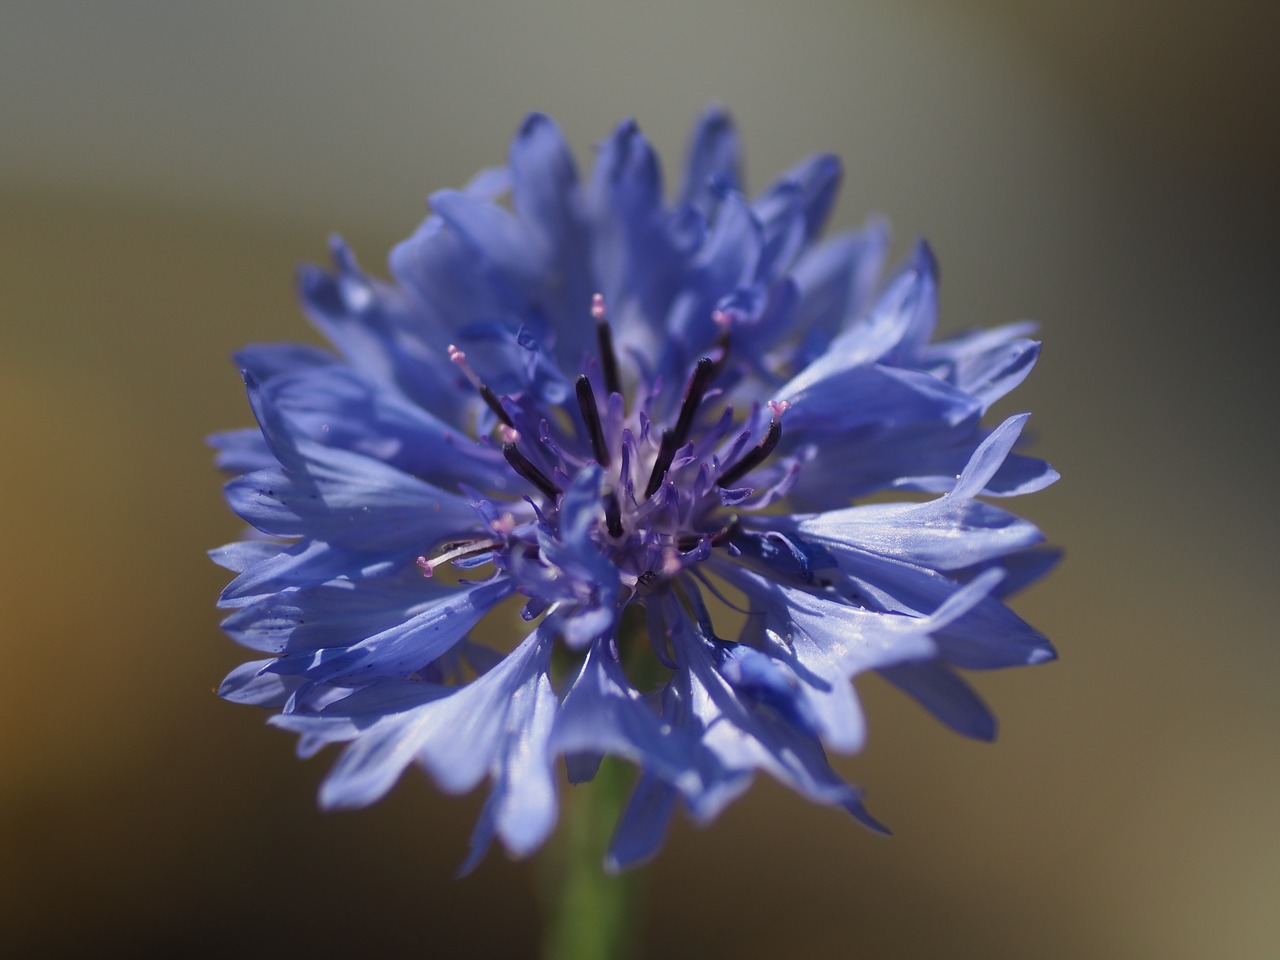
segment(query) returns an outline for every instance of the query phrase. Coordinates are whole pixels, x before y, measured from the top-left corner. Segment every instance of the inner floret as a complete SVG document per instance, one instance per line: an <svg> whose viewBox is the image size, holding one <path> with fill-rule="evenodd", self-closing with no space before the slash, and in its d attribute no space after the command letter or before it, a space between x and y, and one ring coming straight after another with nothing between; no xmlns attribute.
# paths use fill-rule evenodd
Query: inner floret
<svg viewBox="0 0 1280 960"><path fill-rule="evenodd" d="M602 295L593 298L597 355L588 358L574 384L572 401L550 412L525 398L499 397L472 370L463 351L450 344L449 357L477 390L491 416L481 417L481 442L498 442L510 468L527 486L524 498L539 522L556 528L564 493L587 468L599 472L599 509L592 536L594 547L611 563L628 595L655 589L721 547L736 556L733 540L740 529L739 512L771 503L794 474L796 463L761 477L771 488L762 497L742 481L767 464L781 437L787 402L752 403L746 417L736 419L733 406L725 402L713 422L704 409L723 392L716 382L727 366L731 319L718 313L715 319L721 333L714 350L693 363L677 408L658 376L651 382L634 372L628 401ZM541 556L535 524L512 524L471 541L446 544L434 558L418 561L427 574L444 562L470 566L494 556L517 554L526 562Z"/></svg>

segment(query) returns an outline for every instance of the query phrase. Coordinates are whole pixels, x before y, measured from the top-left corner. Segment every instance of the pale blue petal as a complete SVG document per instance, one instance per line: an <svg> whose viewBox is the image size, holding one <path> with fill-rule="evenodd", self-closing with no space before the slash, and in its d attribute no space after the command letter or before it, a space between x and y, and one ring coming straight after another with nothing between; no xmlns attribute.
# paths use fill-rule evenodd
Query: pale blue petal
<svg viewBox="0 0 1280 960"><path fill-rule="evenodd" d="M224 590L218 603L222 607L239 607L271 596L283 590L313 586L341 577L355 579L384 576L401 567L415 552L411 548L395 554L362 552L333 547L323 541L304 539L291 544L257 541L229 545L216 552L219 563L244 563L238 575Z"/></svg>
<svg viewBox="0 0 1280 960"><path fill-rule="evenodd" d="M794 529L802 538L816 542L835 555L848 550L872 553L939 570L952 570L974 565L1038 544L1043 538L1035 526L1005 511L971 499L982 491L1004 463L1027 417L1021 416L1008 419L982 442L948 494L925 504L880 504L834 510L781 523L782 529Z"/></svg>
<svg viewBox="0 0 1280 960"><path fill-rule="evenodd" d="M994 740L996 735L996 720L980 697L946 665L934 662L904 664L883 669L881 673L893 684L914 698L944 724L962 735L982 740Z"/></svg>
<svg viewBox="0 0 1280 960"><path fill-rule="evenodd" d="M498 580L459 588L417 605L423 609L410 618L364 638L355 635L343 646L322 648L304 658L300 668L313 679L359 685L378 678L395 678L411 674L432 662L454 646L499 602L511 593L513 586L509 580Z"/></svg>
<svg viewBox="0 0 1280 960"><path fill-rule="evenodd" d="M641 777L621 815L610 843L605 862L605 869L611 873L617 873L643 863L655 854L665 839L678 794L669 784L655 777L646 775Z"/></svg>
<svg viewBox="0 0 1280 960"><path fill-rule="evenodd" d="M634 763L653 775L692 794L700 785L694 744L665 724L631 684L605 644L598 643L591 648L573 685L565 696L551 740L551 746L558 753L583 753L620 756Z"/></svg>
<svg viewBox="0 0 1280 960"><path fill-rule="evenodd" d="M251 378L245 381L265 438L282 467L257 471L229 482L224 489L229 503L241 517L269 536L290 537L305 535L335 545L362 551L427 549L448 536L475 528L476 514L468 500L435 487L369 457L320 445L294 434L281 413Z"/></svg>
<svg viewBox="0 0 1280 960"><path fill-rule="evenodd" d="M281 708L293 693L301 681L295 678L282 677L271 673L264 673L263 669L271 664L272 660L249 661L234 669L223 681L218 690L218 695L233 702L263 707Z"/></svg>

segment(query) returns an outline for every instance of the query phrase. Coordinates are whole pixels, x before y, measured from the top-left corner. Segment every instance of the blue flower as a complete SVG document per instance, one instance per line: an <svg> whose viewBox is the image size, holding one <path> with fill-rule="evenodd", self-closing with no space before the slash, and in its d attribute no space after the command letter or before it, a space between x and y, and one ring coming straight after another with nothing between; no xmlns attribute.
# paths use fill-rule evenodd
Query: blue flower
<svg viewBox="0 0 1280 960"><path fill-rule="evenodd" d="M637 127L626 121L602 145L585 183L553 121L532 114L517 133L506 166L431 198L432 215L390 255L391 283L366 275L340 240L332 242L333 269L301 272L301 301L333 351L291 344L251 346L237 355L258 427L213 437L232 509L258 532L212 553L236 575L221 597L229 635L262 656L228 675L221 695L278 711L272 723L300 734L299 753L346 744L320 791L325 807L356 807L376 801L415 763L452 794L490 783L468 870L496 837L517 857L537 849L555 825L559 758L574 782L591 778L604 754L639 766L637 787L617 827L608 865L622 869L653 854L677 805L709 822L763 770L814 802L840 806L877 830L858 793L831 770L826 751L857 752L866 732L850 679L875 670L963 735L993 738L994 718L958 672L1052 660L1052 646L1002 602L1053 565L1037 528L983 499L1039 490L1058 476L1046 463L1013 452L1026 416L984 427L984 413L1027 375L1039 351L1023 324L934 341L938 268L923 243L882 283L888 236L882 223L820 241L841 175L834 156L803 161L753 200L740 185L737 135L725 113L712 108L698 120L674 205L667 205L658 158ZM505 634L512 640L499 650L480 641Z"/></svg>

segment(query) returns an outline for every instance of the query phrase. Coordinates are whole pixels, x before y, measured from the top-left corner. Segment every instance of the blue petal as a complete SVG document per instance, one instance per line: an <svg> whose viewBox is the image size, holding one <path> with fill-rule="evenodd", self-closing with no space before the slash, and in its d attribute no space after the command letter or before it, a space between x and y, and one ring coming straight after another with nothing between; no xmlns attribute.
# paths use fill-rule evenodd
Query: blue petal
<svg viewBox="0 0 1280 960"><path fill-rule="evenodd" d="M937 278L928 268L931 258L920 255L918 263L902 270L890 283L866 316L855 321L825 347L825 351L786 389L797 392L822 382L839 382L840 377L867 365L881 363L890 365L887 369L911 366L918 348L928 339L936 322L937 304ZM982 407L970 398L972 408L980 411Z"/></svg>
<svg viewBox="0 0 1280 960"><path fill-rule="evenodd" d="M980 564L969 570L956 572L955 576L963 580L969 574L977 574L990 567L997 567L1004 572L1005 578L994 593L999 597L1007 597L1019 592L1048 574L1062 559L1064 554L1061 549L1045 547L1026 551L992 560L985 564Z"/></svg>
<svg viewBox="0 0 1280 960"><path fill-rule="evenodd" d="M583 225L577 171L570 151L554 121L542 114L533 113L526 118L511 146L510 153L514 207L527 237L537 244L546 256L562 256L569 253L574 260L582 251L577 246L583 242Z"/></svg>
<svg viewBox="0 0 1280 960"><path fill-rule="evenodd" d="M969 395L928 374L882 365L866 365L855 358L849 363L830 352L778 391L776 399L791 403L785 423L784 437L798 443L812 436L820 441L854 439L887 432L904 424L921 423L954 426L982 414L981 405Z"/></svg>
<svg viewBox="0 0 1280 960"><path fill-rule="evenodd" d="M895 349L889 357L890 362L909 364L931 339L936 328L938 316L938 272L937 261L926 241L920 240L917 244L913 254L888 283L884 293L871 312L896 316L901 332Z"/></svg>
<svg viewBox="0 0 1280 960"><path fill-rule="evenodd" d="M263 672L264 668L272 664L272 659L246 662L234 669L223 681L218 690L218 695L233 702L263 707L281 708L300 684L301 680Z"/></svg>
<svg viewBox="0 0 1280 960"><path fill-rule="evenodd" d="M778 184L794 184L799 188L805 220L805 233L808 238L816 237L821 231L835 202L842 176L842 165L838 156L827 154L810 157L803 160L780 177Z"/></svg>
<svg viewBox="0 0 1280 960"><path fill-rule="evenodd" d="M266 534L281 537L310 536L338 546L367 551L387 550L399 552L428 549L447 536L475 529L476 515L468 500L446 492L370 458L339 449L327 448L295 435L281 414L251 377L246 379L251 402L269 446L282 468L256 471L225 485L228 502L240 516Z"/></svg>
<svg viewBox="0 0 1280 960"><path fill-rule="evenodd" d="M794 647L796 635L809 637L826 650L843 673L838 677L824 677L829 681L848 679L859 673L897 663L930 658L937 651L929 635L941 630L972 610L992 591L1001 578L1000 571L990 570L955 591L925 617L884 614L838 602L834 596L821 595L766 579L758 574L718 562L716 571L765 610L768 629L787 647Z"/></svg>
<svg viewBox="0 0 1280 960"><path fill-rule="evenodd" d="M690 793L696 792L701 783L693 744L666 727L629 681L604 643L597 643L591 648L578 676L563 701L551 740L551 748L560 753L609 754L625 758L641 767L647 773Z"/></svg>
<svg viewBox="0 0 1280 960"><path fill-rule="evenodd" d="M514 207L529 243L537 252L541 282L535 299L554 319L554 338L560 346L559 364L568 369L576 367L584 345L593 342L594 325L590 309L596 285L590 266L591 241L578 176L571 153L554 121L540 114L531 114L525 121L511 146L510 160L514 186Z"/></svg>
<svg viewBox="0 0 1280 960"><path fill-rule="evenodd" d="M667 623L681 667L671 682L687 702L683 727L697 731L704 747L715 756L724 769L719 783L710 780L710 790L690 803L691 812L702 821L712 818L744 788L752 770L763 770L815 802L842 805L857 798L856 793L831 770L818 740L771 711L760 711L742 700L714 665L712 646L694 630L684 614L672 601L665 604Z"/></svg>
<svg viewBox="0 0 1280 960"><path fill-rule="evenodd" d="M564 639L569 646L578 649L586 647L599 637L612 633L618 614L617 599L621 584L619 570L594 541L594 533L602 518L601 495L603 472L597 465L591 464L579 471L561 499L558 511L558 524L554 529L546 523L539 524L537 531L539 550L535 556L517 550L503 561L513 577L520 582L522 592L547 604L560 604L559 617Z"/></svg>
<svg viewBox="0 0 1280 960"><path fill-rule="evenodd" d="M566 393L563 380L547 350L553 331L534 301L542 274L514 217L486 201L461 192L446 191L432 198L451 218L448 224L440 215L427 218L415 234L392 250L391 265L395 277L418 296L423 321L441 325L441 341L435 346L441 357L451 341L465 349L467 360L482 380L498 395L528 392L547 402L558 403Z"/></svg>
<svg viewBox="0 0 1280 960"><path fill-rule="evenodd" d="M712 213L726 190L738 190L741 184L739 139L729 114L720 106L711 106L700 115L694 127L679 195L679 204L701 207L708 214Z"/></svg>
<svg viewBox="0 0 1280 960"><path fill-rule="evenodd" d="M508 484L510 474L500 453L471 439L396 393L377 388L347 368L335 367L277 378L262 388L300 434L322 445L350 450L380 460L399 470L440 485L456 488L463 484L486 489L501 489Z"/></svg>
<svg viewBox="0 0 1280 960"><path fill-rule="evenodd" d="M696 357L710 348L720 332L713 318L716 305L728 292L751 284L755 277L764 245L761 225L742 196L735 193L726 196L720 206L712 231L691 267L680 295L672 306L668 324L670 335L658 370L674 379L682 379Z"/></svg>
<svg viewBox="0 0 1280 960"><path fill-rule="evenodd" d="M608 872L616 873L640 864L652 857L657 852L665 838L678 795L670 785L654 777L646 775L641 777L618 821L606 856L605 867Z"/></svg>
<svg viewBox="0 0 1280 960"><path fill-rule="evenodd" d="M651 317L661 295L657 287L670 266L670 248L663 236L664 207L661 168L656 154L633 121L626 121L600 146L589 189L589 202L594 224L593 266L607 302L615 309L633 297L640 301Z"/></svg>
<svg viewBox="0 0 1280 960"><path fill-rule="evenodd" d="M977 694L947 666L934 662L904 664L880 670L885 678L918 701L939 720L961 735L988 741L995 739L997 726L995 718Z"/></svg>
<svg viewBox="0 0 1280 960"><path fill-rule="evenodd" d="M805 539L815 541L838 555L842 549L873 553L940 570L952 570L970 566L1038 544L1043 538L1036 526L996 507L973 500L1002 466L1026 419L1026 415L1008 419L981 444L947 496L922 504L881 504L846 508L782 523L783 529L794 529Z"/></svg>
<svg viewBox="0 0 1280 960"><path fill-rule="evenodd" d="M838 331L861 316L872 295L886 257L889 243L889 229L882 220L873 219L857 232L841 234L814 247L802 254L790 272L801 296L793 329L799 336L796 357L802 367L822 354Z"/></svg>
<svg viewBox="0 0 1280 960"><path fill-rule="evenodd" d="M931 634L940 656L957 666L970 669L988 669L1035 664L1051 660L1057 657L1047 639L1015 614L994 596L1001 585L996 583L990 596L983 597L968 610ZM877 609L922 617L939 608L962 587L959 582L932 570L855 550L844 550L838 555L840 568L855 586L861 602Z"/></svg>
<svg viewBox="0 0 1280 960"><path fill-rule="evenodd" d="M838 425L832 426L833 433L822 436L789 418L780 448L783 452L810 451L811 460L800 473L792 493L794 502L811 510L844 506L854 498L889 487L943 494L954 488L955 480L987 433L978 424L980 402L963 392L950 394L962 398L953 406L945 399L955 387L942 386L941 399L931 408L927 401L902 406L903 418L875 424L850 411L847 418L853 429L842 430ZM981 492L987 496L1012 496L1039 490L1055 482L1059 475L1046 462L1012 453ZM955 423L951 415L963 414L966 403L972 415ZM928 374L913 373L925 382L932 379Z"/></svg>
<svg viewBox="0 0 1280 960"><path fill-rule="evenodd" d="M452 595L458 588L423 579L418 568L414 567L397 576L368 580L333 580L320 585L280 591L235 612L222 623L223 629L240 643L253 649L276 654L347 645L413 618L431 604Z"/></svg>
<svg viewBox="0 0 1280 960"><path fill-rule="evenodd" d="M491 793L472 838L470 855L459 872L466 873L478 864L495 832L508 852L516 858L527 856L540 846L553 829L557 816L557 798L549 738L555 723L557 700L546 671L550 645L546 644L542 656L531 659L533 668L511 694L501 758L497 761Z"/></svg>
<svg viewBox="0 0 1280 960"><path fill-rule="evenodd" d="M308 737L308 750L332 742L351 741L321 786L320 803L327 808L365 806L381 798L394 784L412 759L432 715L426 712L434 699L446 703L452 696L442 696L440 688L424 686L424 702L401 712L380 716L376 714L345 716L340 714L313 716L285 714L272 718L272 724Z"/></svg>
<svg viewBox="0 0 1280 960"><path fill-rule="evenodd" d="M253 566L276 556L284 549L280 543L267 540L252 540L231 543L209 551L210 558L220 566L238 574L244 572Z"/></svg>
<svg viewBox="0 0 1280 960"><path fill-rule="evenodd" d="M530 255L528 238L517 219L497 204L462 191L442 190L432 195L430 202L437 215L467 243L474 257L489 261L498 271L484 271L488 281L516 281L524 290L535 286L538 280L538 260ZM516 296L513 290L508 296Z"/></svg>
<svg viewBox="0 0 1280 960"><path fill-rule="evenodd" d="M313 346L293 343L259 344L243 348L234 354L233 358L238 367L248 371L260 381L281 375L334 366L336 361L332 354Z"/></svg>
<svg viewBox="0 0 1280 960"><path fill-rule="evenodd" d="M273 466L276 462L259 430L250 428L240 430L226 431L209 436L206 442L217 451L214 462L218 469L231 473L244 473Z"/></svg>
<svg viewBox="0 0 1280 960"><path fill-rule="evenodd" d="M1040 543L1044 537L1034 525L998 508L974 500L944 497L924 504L882 504L827 512L799 522L796 528L802 536L815 540L834 551L842 545L940 570L958 569Z"/></svg>
<svg viewBox="0 0 1280 960"><path fill-rule="evenodd" d="M806 229L804 199L801 187L795 183L783 182L774 187L771 191L752 205L752 211L760 224L763 243L756 271L757 279L771 280L789 267L809 239Z"/></svg>
<svg viewBox="0 0 1280 960"><path fill-rule="evenodd" d="M1040 343L1026 339L1017 339L975 354L958 357L954 363L953 379L960 388L974 395L987 408L1011 391L1024 380L1036 363L1040 352Z"/></svg>
<svg viewBox="0 0 1280 960"><path fill-rule="evenodd" d="M330 273L312 266L303 267L298 276L299 295L310 321L337 347L352 370L371 382L398 390L412 401L452 424L463 422L474 403L473 395L443 349L447 339L446 327L406 293L366 276L345 244L337 237L330 240L334 271Z"/></svg>
<svg viewBox="0 0 1280 960"><path fill-rule="evenodd" d="M442 688L424 684L423 702L384 716L357 714L342 716L339 702L328 714L315 717L285 715L272 719L276 725L313 736L352 740L322 785L321 802L326 807L366 806L386 793L411 761L425 766L445 792L462 793L474 788L488 773L495 777L495 788L507 765L524 765L503 788L512 807L510 833L522 837L522 827L536 824L547 832L554 822L554 793L545 741L551 726L549 718L534 719L555 707L546 670L551 646L547 635L536 630L495 668L465 686L442 695ZM543 765L545 776L533 776L530 768ZM546 788L550 785L552 803L548 806Z"/></svg>
<svg viewBox="0 0 1280 960"><path fill-rule="evenodd" d="M456 644L499 602L511 593L513 586L507 579L451 589L448 593L428 598L416 606L422 609L409 618L370 635L349 637L340 645L318 648L313 655L300 650L298 668L312 679L353 684L386 677L395 678L411 674L435 660Z"/></svg>
<svg viewBox="0 0 1280 960"><path fill-rule="evenodd" d="M289 545L253 541L229 545L214 552L216 561L226 566L244 564L237 577L224 590L218 603L222 607L239 607L287 589L312 586L341 577L357 579L383 576L396 570L413 555L414 550L404 550L400 554L368 553L338 548L317 540L305 539Z"/></svg>
<svg viewBox="0 0 1280 960"><path fill-rule="evenodd" d="M725 648L719 666L719 673L735 690L752 700L773 709L781 717L805 733L816 736L821 732L820 724L814 710L804 698L797 680L778 662L747 645L739 644Z"/></svg>
<svg viewBox="0 0 1280 960"><path fill-rule="evenodd" d="M904 639L879 633L884 623L869 613L786 588L735 567L727 567L719 572L746 596L752 610L742 640L762 648L787 665L799 681L822 739L833 750L848 753L860 750L866 737L865 722L848 680L858 673L888 663L933 655L934 647L916 623L917 634ZM806 605L790 607L793 596Z"/></svg>

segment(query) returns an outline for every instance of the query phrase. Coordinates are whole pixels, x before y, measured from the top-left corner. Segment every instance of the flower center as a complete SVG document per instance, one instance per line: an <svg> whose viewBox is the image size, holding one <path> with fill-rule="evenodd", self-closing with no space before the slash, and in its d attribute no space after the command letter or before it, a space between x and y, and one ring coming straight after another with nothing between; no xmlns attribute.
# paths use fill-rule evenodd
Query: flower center
<svg viewBox="0 0 1280 960"><path fill-rule="evenodd" d="M737 485L765 465L781 439L781 421L789 403L769 401L765 409L754 403L748 417L735 422L733 406L725 404L717 420L706 421L703 402L721 393L714 385L727 364L732 318L718 313L714 319L722 331L714 350L695 361L671 425L658 428L650 411L664 408L660 378L640 385L630 405L625 397L603 296L593 297L598 357L575 381L576 418L568 408L556 419L531 402L495 394L475 373L462 350L450 344L449 356L475 388L494 418L503 454L512 471L539 496L526 496L538 523L512 524L510 514L476 539L444 545L434 559L418 558L426 576L443 563L471 566L499 555L517 553L525 560L541 556L545 546L539 534L558 529L563 498L576 477L593 465L600 467L599 511L591 537L595 548L610 561L630 592L654 590L720 547L736 553L732 541L742 527L735 507L746 509L765 505L752 486ZM775 469L762 480L775 488L792 471ZM592 373L605 393L601 404Z"/></svg>

